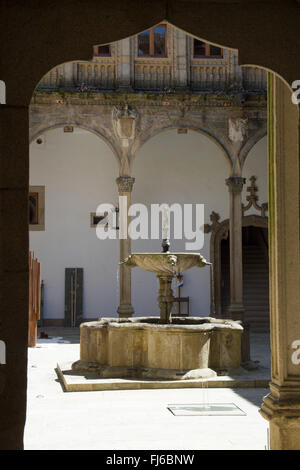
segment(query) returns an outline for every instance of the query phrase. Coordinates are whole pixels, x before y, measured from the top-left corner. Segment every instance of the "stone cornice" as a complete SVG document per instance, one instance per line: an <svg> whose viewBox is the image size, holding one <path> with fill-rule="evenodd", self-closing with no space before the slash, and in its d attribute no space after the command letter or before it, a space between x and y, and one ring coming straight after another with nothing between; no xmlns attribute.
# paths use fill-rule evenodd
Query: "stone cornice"
<svg viewBox="0 0 300 470"><path fill-rule="evenodd" d="M104 105L113 106L126 103L144 106L192 106L215 107L229 107L236 110L248 108L265 108L267 104L267 99L266 94L257 94L245 95L245 103L241 106L237 106L236 101L236 95L232 93L185 93L176 92L174 93L151 93L145 92L141 93L103 92L95 92L63 91L54 92L36 91L33 95L31 102L31 106L38 105L58 105L62 106L67 105Z"/></svg>

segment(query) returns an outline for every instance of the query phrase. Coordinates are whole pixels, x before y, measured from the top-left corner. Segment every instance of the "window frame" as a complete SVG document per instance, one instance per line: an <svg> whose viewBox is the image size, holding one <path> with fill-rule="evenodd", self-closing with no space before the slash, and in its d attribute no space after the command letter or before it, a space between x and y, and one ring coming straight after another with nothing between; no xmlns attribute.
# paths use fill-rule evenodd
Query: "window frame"
<svg viewBox="0 0 300 470"><path fill-rule="evenodd" d="M112 57L112 49L111 44L105 44L101 45L97 45L93 46L93 56L95 57L99 57L108 58ZM108 46L109 48L109 54L99 54L97 51L99 47L103 47L104 46Z"/></svg>
<svg viewBox="0 0 300 470"><path fill-rule="evenodd" d="M212 55L210 54L210 50L211 46L216 47L220 47L218 46L214 46L214 45L198 39L194 38L193 43L193 58L196 59L210 59L208 58L217 59L223 59L224 57L224 52L223 48L220 48L221 52L221 54L219 55ZM205 55L195 55L195 41L200 41L204 43L205 47Z"/></svg>
<svg viewBox="0 0 300 470"><path fill-rule="evenodd" d="M29 188L28 199L28 204L29 202L29 197L32 193L37 195L37 205L36 209L37 215L37 223L33 224L29 224L29 212L28 210L28 215L29 231L45 231L45 186L30 186Z"/></svg>
<svg viewBox="0 0 300 470"><path fill-rule="evenodd" d="M38 225L39 223L39 193L36 191L29 191L29 200L30 198L30 197L34 196L36 200L35 213L35 218L36 222L34 223L30 223L30 206L29 209L29 225ZM30 202L29 203L30 205Z"/></svg>
<svg viewBox="0 0 300 470"><path fill-rule="evenodd" d="M166 59L168 56L168 50L167 43L168 39L167 24L159 24L152 27L145 31L150 31L149 36L149 54L139 54L139 37L141 33L137 35L137 57L140 58L147 58L162 59ZM155 47L154 38L154 29L157 27L164 27L165 33L164 55L163 56L154 54L154 45Z"/></svg>

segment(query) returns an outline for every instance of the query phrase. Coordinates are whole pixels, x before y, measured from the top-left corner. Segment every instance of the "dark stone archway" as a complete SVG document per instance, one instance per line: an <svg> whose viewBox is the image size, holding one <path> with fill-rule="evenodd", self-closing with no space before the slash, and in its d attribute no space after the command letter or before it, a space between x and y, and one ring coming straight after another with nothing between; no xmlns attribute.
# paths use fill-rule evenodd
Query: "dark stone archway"
<svg viewBox="0 0 300 470"><path fill-rule="evenodd" d="M112 42L137 33L165 19L179 28L195 36L220 45L239 49L240 64L262 66L277 73L289 84L300 77L299 51L300 47L299 23L300 17L300 7L298 2L291 0L263 0L259 1L221 0L214 2L207 0L144 0L142 13L139 0L113 0L109 2L101 0L62 0L56 2L0 0L0 78L6 83L6 104L0 105L0 150L1 162L0 185L0 223L1 227L0 250L0 303L1 307L0 336L5 342L7 347L6 364L0 365L0 449L23 449L23 435L26 413L28 290L28 159L29 152L28 123L28 108L34 88L44 74L59 63L75 60L88 60L92 53L92 45Z"/></svg>

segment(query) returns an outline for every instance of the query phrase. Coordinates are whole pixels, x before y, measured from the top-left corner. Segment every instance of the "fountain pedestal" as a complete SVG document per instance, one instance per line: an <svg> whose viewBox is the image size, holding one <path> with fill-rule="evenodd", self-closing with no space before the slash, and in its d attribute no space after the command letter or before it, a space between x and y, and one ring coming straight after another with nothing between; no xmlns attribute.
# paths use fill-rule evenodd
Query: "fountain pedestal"
<svg viewBox="0 0 300 470"><path fill-rule="evenodd" d="M158 294L158 303L160 310L160 324L166 324L171 323L171 312L174 300L172 288L172 282L173 276L167 275L157 275L160 284Z"/></svg>

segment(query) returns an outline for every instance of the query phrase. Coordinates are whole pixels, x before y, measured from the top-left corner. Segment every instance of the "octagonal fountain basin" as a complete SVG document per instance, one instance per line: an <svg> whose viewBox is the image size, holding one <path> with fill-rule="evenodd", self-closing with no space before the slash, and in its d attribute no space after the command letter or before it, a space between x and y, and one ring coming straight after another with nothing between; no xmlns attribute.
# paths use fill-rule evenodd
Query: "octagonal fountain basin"
<svg viewBox="0 0 300 470"><path fill-rule="evenodd" d="M209 317L205 318L195 317L184 318L180 317L172 318L172 324L159 324L159 317L137 317L128 319L110 318L102 318L98 321L83 323L80 328L80 360L72 364L72 370L82 373L95 373L104 378L121 378L125 377L150 379L171 380L207 378L216 376L218 371L230 371L239 368L241 360L241 337L243 329L240 324L231 320L222 320Z"/></svg>

